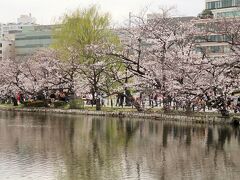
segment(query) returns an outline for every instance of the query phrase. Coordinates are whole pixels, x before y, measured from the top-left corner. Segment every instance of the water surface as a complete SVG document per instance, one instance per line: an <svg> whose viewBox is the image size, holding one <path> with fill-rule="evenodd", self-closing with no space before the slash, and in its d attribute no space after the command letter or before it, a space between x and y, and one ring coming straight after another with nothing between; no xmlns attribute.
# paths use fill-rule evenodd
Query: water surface
<svg viewBox="0 0 240 180"><path fill-rule="evenodd" d="M30 179L39 180L105 180L140 179L152 180L164 179L168 180L191 179L195 180L200 179L218 180L239 179L240 175L240 129L229 126L218 126L196 125L184 123L176 123L161 121L115 119L86 116L69 115L5 112L0 112L0 180L26 180Z"/></svg>

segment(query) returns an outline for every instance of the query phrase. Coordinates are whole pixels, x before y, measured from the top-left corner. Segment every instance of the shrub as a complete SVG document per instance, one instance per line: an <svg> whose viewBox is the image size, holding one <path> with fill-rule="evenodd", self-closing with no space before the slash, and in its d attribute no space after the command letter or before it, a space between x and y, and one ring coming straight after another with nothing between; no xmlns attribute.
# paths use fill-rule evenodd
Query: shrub
<svg viewBox="0 0 240 180"><path fill-rule="evenodd" d="M68 104L64 101L56 101L54 102L53 103L54 107L56 108L61 107L63 107Z"/></svg>
<svg viewBox="0 0 240 180"><path fill-rule="evenodd" d="M75 100L71 100L69 103L69 108L72 109L84 109L84 103L83 99L73 99Z"/></svg>
<svg viewBox="0 0 240 180"><path fill-rule="evenodd" d="M26 101L22 104L26 107L48 107L48 103L46 101L42 101L39 100L35 101Z"/></svg>

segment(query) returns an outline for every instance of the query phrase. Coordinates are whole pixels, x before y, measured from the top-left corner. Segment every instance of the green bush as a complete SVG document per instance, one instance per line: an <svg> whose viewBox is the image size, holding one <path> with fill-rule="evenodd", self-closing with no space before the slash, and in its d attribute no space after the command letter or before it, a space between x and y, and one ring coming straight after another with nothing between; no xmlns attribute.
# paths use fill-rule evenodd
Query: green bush
<svg viewBox="0 0 240 180"><path fill-rule="evenodd" d="M35 101L26 101L23 103L24 107L48 107L48 103L46 101L42 101L39 100Z"/></svg>
<svg viewBox="0 0 240 180"><path fill-rule="evenodd" d="M55 108L62 107L66 106L68 104L64 101L57 101L53 102L53 104Z"/></svg>
<svg viewBox="0 0 240 180"><path fill-rule="evenodd" d="M71 100L69 103L69 108L72 109L84 109L84 101L81 99L73 99L75 100Z"/></svg>

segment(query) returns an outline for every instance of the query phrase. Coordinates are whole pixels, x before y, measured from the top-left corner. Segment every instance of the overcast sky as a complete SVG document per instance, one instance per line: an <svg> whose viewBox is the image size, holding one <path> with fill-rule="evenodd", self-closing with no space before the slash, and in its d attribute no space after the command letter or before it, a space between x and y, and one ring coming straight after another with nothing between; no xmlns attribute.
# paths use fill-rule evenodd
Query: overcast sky
<svg viewBox="0 0 240 180"><path fill-rule="evenodd" d="M195 16L203 10L205 5L204 6L205 0L0 0L0 22L4 23L9 22L16 22L17 18L22 14L27 14L31 13L35 17L37 18L37 23L42 24L50 24L55 23L58 18L62 15L67 12L72 11L77 8L88 7L89 5L96 4L100 6L102 11L110 13L114 22L117 23L117 22L122 23L128 16L129 12L137 13L146 7L148 7L149 11L157 12L160 7L166 7L175 6L177 10L175 13L180 16Z"/></svg>

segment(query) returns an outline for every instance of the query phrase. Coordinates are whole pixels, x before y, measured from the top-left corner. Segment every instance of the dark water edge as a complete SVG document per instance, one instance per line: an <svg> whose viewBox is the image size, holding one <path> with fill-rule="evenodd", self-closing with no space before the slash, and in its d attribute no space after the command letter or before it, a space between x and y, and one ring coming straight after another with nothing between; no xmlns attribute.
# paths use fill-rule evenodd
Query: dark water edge
<svg viewBox="0 0 240 180"><path fill-rule="evenodd" d="M101 179L174 179L239 179L240 173L240 131L239 127L199 124L148 120L140 119L127 119L104 117L83 116L79 115L12 112L0 112L0 179L20 180L25 179L56 180Z"/></svg>
<svg viewBox="0 0 240 180"><path fill-rule="evenodd" d="M224 117L219 114L213 113L193 113L187 114L183 112L173 113L165 113L163 112L159 113L149 112L151 113L141 112L129 112L107 111L91 111L87 110L65 109L43 108L25 108L5 107L0 107L0 111L24 112L41 113L54 114L52 113L61 114L82 115L86 116L90 115L91 116L110 117L110 118L114 117L121 118L137 118L155 120L179 121L184 122L191 122L199 124L211 124L232 125L240 125L240 117L238 113L236 117L232 115L228 117Z"/></svg>

